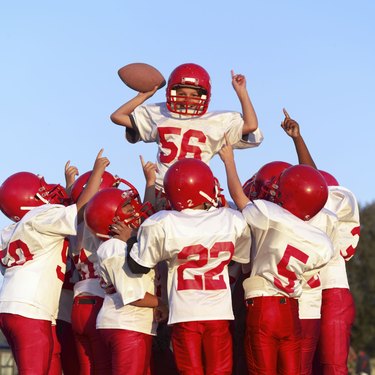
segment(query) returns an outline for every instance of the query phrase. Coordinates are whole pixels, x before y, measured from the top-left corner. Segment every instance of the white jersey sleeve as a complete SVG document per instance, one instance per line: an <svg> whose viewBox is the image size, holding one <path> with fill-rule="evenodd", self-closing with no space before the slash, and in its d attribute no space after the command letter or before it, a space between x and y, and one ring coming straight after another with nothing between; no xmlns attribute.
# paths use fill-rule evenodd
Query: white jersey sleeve
<svg viewBox="0 0 375 375"><path fill-rule="evenodd" d="M168 296L170 309L169 324L186 321L233 319L228 265L232 258L239 262L248 263L251 243L249 229L241 214L237 211L227 208L206 210L161 211L147 219L141 226L138 233L138 243L133 246L130 255L138 263L146 267L151 268L164 259L168 265Z"/></svg>
<svg viewBox="0 0 375 375"><path fill-rule="evenodd" d="M59 205L52 205L46 204L29 211L17 224L7 228L1 232L1 262L6 268L2 287L0 293L0 312L12 313L36 319L44 319L53 321L57 315L59 299L65 275L68 243L65 236L76 234L76 222L77 210L75 205L66 207Z"/></svg>
<svg viewBox="0 0 375 375"><path fill-rule="evenodd" d="M327 265L321 272L321 278L323 289L338 288L344 288L349 289L349 286L345 262L349 260L354 254L359 240L360 230L360 224L358 204L353 193L344 187L336 186L330 186L328 199L325 208L335 213L338 220L337 228L333 242L335 250L334 256Z"/></svg>
<svg viewBox="0 0 375 375"><path fill-rule="evenodd" d="M360 224L359 209L357 201L353 193L349 190L343 187L337 186L330 186L328 199L325 207L334 212L337 216L339 221L338 228L338 239L337 239L340 252L342 257L347 261L354 255L359 240L360 230Z"/></svg>
<svg viewBox="0 0 375 375"><path fill-rule="evenodd" d="M326 234L308 223L301 220L276 204L263 200L255 200L247 205L242 212L251 229L252 237L251 262L251 269L250 280L244 282L246 298L261 296L270 296L280 294L296 298L301 296L303 276L310 279L324 267L333 255L332 243Z"/></svg>

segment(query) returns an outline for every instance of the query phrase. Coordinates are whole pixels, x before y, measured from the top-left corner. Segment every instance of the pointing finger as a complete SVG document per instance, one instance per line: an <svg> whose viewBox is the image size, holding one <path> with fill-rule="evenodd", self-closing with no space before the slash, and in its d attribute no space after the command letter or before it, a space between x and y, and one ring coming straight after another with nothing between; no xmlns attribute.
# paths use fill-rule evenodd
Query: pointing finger
<svg viewBox="0 0 375 375"><path fill-rule="evenodd" d="M286 118L290 119L290 117L288 113L285 108L283 108L283 112Z"/></svg>
<svg viewBox="0 0 375 375"><path fill-rule="evenodd" d="M139 156L141 163L142 167L146 166L145 165L145 163L142 155L139 155Z"/></svg>
<svg viewBox="0 0 375 375"><path fill-rule="evenodd" d="M97 158L101 158L104 150L103 148L101 150L100 148L99 154L98 152Z"/></svg>

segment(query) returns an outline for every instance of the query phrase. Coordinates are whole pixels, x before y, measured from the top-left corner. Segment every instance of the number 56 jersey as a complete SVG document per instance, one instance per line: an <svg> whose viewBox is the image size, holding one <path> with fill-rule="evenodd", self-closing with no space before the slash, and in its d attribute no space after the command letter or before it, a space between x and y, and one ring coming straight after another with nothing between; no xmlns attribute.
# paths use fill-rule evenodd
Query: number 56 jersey
<svg viewBox="0 0 375 375"><path fill-rule="evenodd" d="M165 260L168 265L168 276L169 324L190 321L215 320L230 320L234 319L232 308L230 283L227 266L231 260L241 263L248 263L249 259L251 241L249 228L241 213L229 208L212 208L207 211L188 209L180 211L161 211L148 218L141 226L138 232L138 242L134 245L129 255L139 264L145 267L152 268L159 262Z"/></svg>

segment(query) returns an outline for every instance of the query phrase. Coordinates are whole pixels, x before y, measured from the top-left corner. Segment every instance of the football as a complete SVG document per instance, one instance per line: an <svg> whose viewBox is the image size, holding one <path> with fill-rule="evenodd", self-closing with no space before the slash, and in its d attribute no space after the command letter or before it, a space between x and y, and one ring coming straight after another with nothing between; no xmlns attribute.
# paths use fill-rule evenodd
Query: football
<svg viewBox="0 0 375 375"><path fill-rule="evenodd" d="M152 90L156 85L159 89L165 86L166 82L162 74L154 67L148 64L144 63L131 63L119 69L118 74L121 80L130 88L136 91L141 92L147 92Z"/></svg>

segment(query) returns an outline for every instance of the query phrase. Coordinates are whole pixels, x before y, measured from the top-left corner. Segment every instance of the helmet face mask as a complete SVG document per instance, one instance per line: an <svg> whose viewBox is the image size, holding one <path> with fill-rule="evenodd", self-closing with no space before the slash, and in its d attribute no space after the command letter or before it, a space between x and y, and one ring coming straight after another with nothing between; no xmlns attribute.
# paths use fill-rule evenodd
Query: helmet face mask
<svg viewBox="0 0 375 375"><path fill-rule="evenodd" d="M167 171L164 177L164 187L166 195L173 209L179 211L188 208L193 208L203 204L207 204L211 206L218 206L218 195L220 190L217 179L213 175L211 170L207 164L200 160L191 158L176 161Z"/></svg>
<svg viewBox="0 0 375 375"><path fill-rule="evenodd" d="M42 176L27 172L18 172L8 177L3 183L0 188L0 207L3 213L10 219L16 222L22 219L23 216L31 209L48 203L53 204L61 204L66 205L69 201L66 191L60 184L47 184Z"/></svg>
<svg viewBox="0 0 375 375"><path fill-rule="evenodd" d="M183 64L174 69L169 78L166 90L166 104L169 111L183 115L199 116L203 115L207 111L211 96L211 89L210 76L204 68L196 64L190 63Z"/></svg>
<svg viewBox="0 0 375 375"><path fill-rule="evenodd" d="M245 194L250 200L259 199L263 199L273 201L276 194L277 184L279 177L283 171L292 165L289 163L282 161L272 161L264 165L248 180L243 184L243 190Z"/></svg>

